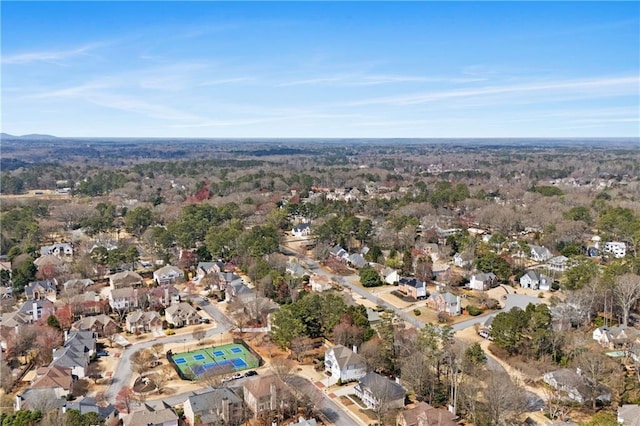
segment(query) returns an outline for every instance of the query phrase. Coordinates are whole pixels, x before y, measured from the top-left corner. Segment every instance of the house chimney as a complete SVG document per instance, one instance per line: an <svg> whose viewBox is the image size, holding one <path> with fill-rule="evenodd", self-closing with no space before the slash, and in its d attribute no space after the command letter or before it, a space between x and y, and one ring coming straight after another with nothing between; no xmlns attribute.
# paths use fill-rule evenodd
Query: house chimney
<svg viewBox="0 0 640 426"><path fill-rule="evenodd" d="M352 347L352 351L357 354L357 345L353 345Z"/></svg>
<svg viewBox="0 0 640 426"><path fill-rule="evenodd" d="M36 301L35 300L32 304L32 314L33 320L34 322L38 320L38 305Z"/></svg>
<svg viewBox="0 0 640 426"><path fill-rule="evenodd" d="M277 388L275 383L271 383L270 386L270 409L273 410L277 409Z"/></svg>
<svg viewBox="0 0 640 426"><path fill-rule="evenodd" d="M222 398L222 418L226 424L231 422L230 417L230 408L231 404L227 397L226 396Z"/></svg>
<svg viewBox="0 0 640 426"><path fill-rule="evenodd" d="M582 375L582 371L581 368L577 367L576 369L576 373L580 376Z"/></svg>

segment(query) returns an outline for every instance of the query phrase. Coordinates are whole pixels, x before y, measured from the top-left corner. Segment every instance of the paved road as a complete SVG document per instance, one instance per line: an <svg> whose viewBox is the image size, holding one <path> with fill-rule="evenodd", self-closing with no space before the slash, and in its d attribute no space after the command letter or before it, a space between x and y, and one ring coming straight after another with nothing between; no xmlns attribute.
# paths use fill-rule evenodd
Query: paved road
<svg viewBox="0 0 640 426"><path fill-rule="evenodd" d="M158 343L167 344L184 342L186 343L191 341L192 337L190 333L185 333L159 338L154 340L137 343L130 346L123 351L113 374L110 385L105 394L106 400L111 403L115 403L115 399L118 393L125 385L130 383L130 380L133 375L130 359L133 353L139 350L149 348ZM206 330L205 338L209 338L228 331L232 326L231 322L214 306L207 302L201 305L203 309L215 319L217 323L215 327L210 328ZM202 298L198 298L197 303L201 303Z"/></svg>

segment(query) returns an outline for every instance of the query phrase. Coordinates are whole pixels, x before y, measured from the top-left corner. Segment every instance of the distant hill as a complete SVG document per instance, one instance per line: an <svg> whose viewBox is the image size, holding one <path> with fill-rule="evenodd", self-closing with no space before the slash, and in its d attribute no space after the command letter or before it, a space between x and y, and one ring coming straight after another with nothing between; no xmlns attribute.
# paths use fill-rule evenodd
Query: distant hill
<svg viewBox="0 0 640 426"><path fill-rule="evenodd" d="M9 134L5 133L1 133L0 136L1 139L9 139L32 140L42 140L57 139L57 137L52 135L40 134L31 134L19 136Z"/></svg>

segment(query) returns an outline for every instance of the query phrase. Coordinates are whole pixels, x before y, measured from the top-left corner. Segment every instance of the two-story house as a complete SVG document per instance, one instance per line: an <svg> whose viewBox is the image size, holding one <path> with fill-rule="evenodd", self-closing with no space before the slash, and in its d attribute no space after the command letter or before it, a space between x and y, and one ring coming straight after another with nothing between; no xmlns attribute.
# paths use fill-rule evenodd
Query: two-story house
<svg viewBox="0 0 640 426"><path fill-rule="evenodd" d="M241 425L245 420L245 412L243 404L243 399L234 393L231 389L223 387L198 394L189 396L184 403L184 414L190 425Z"/></svg>
<svg viewBox="0 0 640 426"><path fill-rule="evenodd" d="M287 394L289 393L287 386L275 375L257 377L251 380L244 381L243 390L244 402L253 413L256 418L263 413L275 410L285 403Z"/></svg>
<svg viewBox="0 0 640 426"><path fill-rule="evenodd" d="M406 278L404 277L399 279L398 284L398 290L408 296L416 300L424 299L427 297L426 282L422 281L415 278Z"/></svg>
<svg viewBox="0 0 640 426"><path fill-rule="evenodd" d="M449 292L441 293L432 294L427 300L427 305L438 312L443 312L451 316L457 316L461 314L461 298Z"/></svg>
<svg viewBox="0 0 640 426"><path fill-rule="evenodd" d="M404 406L406 390L399 384L390 380L385 377L373 372L369 372L359 380L358 384L354 387L355 395L362 400L366 407L375 411L380 408L384 408L385 410L405 407Z"/></svg>
<svg viewBox="0 0 640 426"><path fill-rule="evenodd" d="M367 371L366 364L360 355L348 348L342 345L336 345L326 351L324 360L325 370L331 374L331 378L334 383L339 380L343 383L357 380L364 376Z"/></svg>

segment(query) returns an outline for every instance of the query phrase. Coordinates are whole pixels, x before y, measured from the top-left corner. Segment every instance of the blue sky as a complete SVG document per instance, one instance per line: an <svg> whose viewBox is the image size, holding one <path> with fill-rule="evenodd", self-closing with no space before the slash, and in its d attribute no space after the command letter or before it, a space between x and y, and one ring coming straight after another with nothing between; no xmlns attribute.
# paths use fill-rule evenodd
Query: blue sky
<svg viewBox="0 0 640 426"><path fill-rule="evenodd" d="M175 137L620 137L640 135L640 3L636 2L356 2L352 3L190 2L1 2L2 35L2 131L13 134L46 133L60 136Z"/></svg>

